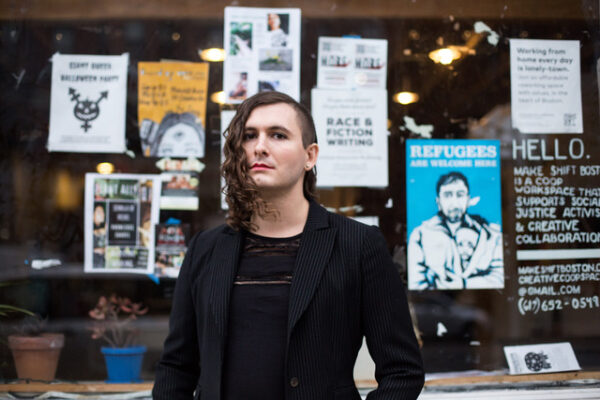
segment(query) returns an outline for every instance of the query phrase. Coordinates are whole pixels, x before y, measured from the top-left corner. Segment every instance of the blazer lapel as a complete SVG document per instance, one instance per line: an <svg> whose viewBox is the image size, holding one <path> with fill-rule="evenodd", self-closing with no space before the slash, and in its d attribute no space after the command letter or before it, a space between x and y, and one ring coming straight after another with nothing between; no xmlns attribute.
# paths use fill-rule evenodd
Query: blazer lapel
<svg viewBox="0 0 600 400"><path fill-rule="evenodd" d="M212 277L210 299L212 311L214 315L218 333L225 334L227 330L229 303L231 290L237 269L242 238L242 233L231 230L228 230L219 238L213 251L213 256L210 262L210 269Z"/></svg>
<svg viewBox="0 0 600 400"><path fill-rule="evenodd" d="M321 278L322 273L331 253L335 240L336 228L329 228L327 211L316 203L311 200L307 221L303 233L295 264L294 273L291 285L290 292L288 318L288 342L292 329L310 302Z"/></svg>

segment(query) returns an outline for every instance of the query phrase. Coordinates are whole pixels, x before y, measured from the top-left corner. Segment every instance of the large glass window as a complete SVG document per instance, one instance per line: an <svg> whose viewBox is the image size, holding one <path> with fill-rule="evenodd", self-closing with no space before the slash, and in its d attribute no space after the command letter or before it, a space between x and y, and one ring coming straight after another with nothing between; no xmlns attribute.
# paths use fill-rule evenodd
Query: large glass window
<svg viewBox="0 0 600 400"><path fill-rule="evenodd" d="M406 155L407 139L476 139L499 140L503 275L503 288L408 291L427 372L476 370L492 371L507 368L503 346L534 343L570 342L583 370L599 368L600 307L598 301L600 294L600 228L598 60L599 26L597 1L509 2L487 0L478 4L462 1L441 5L420 1L392 2L287 2L282 6L302 8L300 101L311 107L311 90L317 83L318 37L351 35L388 40L388 45L389 185L385 188L337 187L319 190L320 203L348 216L376 216L402 277L407 277L407 214L419 207L407 202ZM156 157L143 157L138 120L138 62L172 60L199 62L202 49L223 47L223 3L175 5L157 1L141 8L103 0L94 6L83 3L1 5L0 202L0 303L24 308L47 318L47 330L65 333L65 343L58 367L57 380L101 380L106 377L99 342L91 338L89 313L99 296L114 293L148 305L149 313L135 322L141 332L140 341L148 347L141 377L151 381L166 333L175 279L163 278L157 282L142 274L84 274L84 173L95 172L101 162L113 163L115 172L157 174ZM126 144L129 154L48 152L47 148L52 74L51 57L55 54L128 55L126 108ZM523 133L514 127L515 109L511 109L511 39L550 40L549 48L561 41L577 41L582 111L582 133ZM220 176L221 111L236 107L207 101L204 170L199 174L198 211L161 210L160 223L174 218L189 224L192 233L223 223L225 212L221 209ZM208 94L222 91L223 63L210 62ZM16 377L8 346L0 346L0 376L8 381ZM20 313L1 317L0 332L3 338L20 326ZM445 64L433 60L430 52L443 48L458 50L456 58ZM415 92L419 100L406 105L395 101L395 94L404 91ZM422 188L422 202L436 202L436 187ZM59 265L38 269L32 267L34 260L59 260ZM490 191L485 187L472 187L472 195L484 198ZM547 85L528 89L537 92L561 90ZM549 59L560 69L561 55ZM575 117L565 112L565 121ZM536 93L538 98L552 95Z"/></svg>

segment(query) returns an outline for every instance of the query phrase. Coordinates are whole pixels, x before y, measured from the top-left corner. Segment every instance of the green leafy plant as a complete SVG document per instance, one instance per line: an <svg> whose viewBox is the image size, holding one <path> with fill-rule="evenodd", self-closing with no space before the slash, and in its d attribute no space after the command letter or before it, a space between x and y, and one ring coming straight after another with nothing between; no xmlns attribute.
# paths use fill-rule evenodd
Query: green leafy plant
<svg viewBox="0 0 600 400"><path fill-rule="evenodd" d="M35 314L25 309L5 304L0 304L0 317L3 317L8 315L9 313L14 312L18 312L26 314L30 316L34 316Z"/></svg>
<svg viewBox="0 0 600 400"><path fill-rule="evenodd" d="M21 336L39 336L46 331L47 322L47 318L43 318L38 314L29 314L20 322L16 328L17 334Z"/></svg>
<svg viewBox="0 0 600 400"><path fill-rule="evenodd" d="M0 304L0 317L4 317L8 315L9 313L16 312L22 313L30 316L34 316L35 314L30 311L23 308L22 308L7 304ZM0 282L0 287L7 286L9 286L10 282L2 282L1 284Z"/></svg>
<svg viewBox="0 0 600 400"><path fill-rule="evenodd" d="M126 297L121 297L114 294L108 297L101 296L93 309L89 311L89 316L95 320L91 328L92 334L92 339L102 339L112 347L126 347L134 345L139 332L131 323L138 318L137 317L148 313L148 308L143 306L142 303L135 303Z"/></svg>

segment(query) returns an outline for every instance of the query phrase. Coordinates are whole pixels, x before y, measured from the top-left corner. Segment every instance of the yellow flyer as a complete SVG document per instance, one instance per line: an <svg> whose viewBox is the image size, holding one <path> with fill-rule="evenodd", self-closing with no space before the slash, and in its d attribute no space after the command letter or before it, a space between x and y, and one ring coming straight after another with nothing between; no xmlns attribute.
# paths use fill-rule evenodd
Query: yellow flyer
<svg viewBox="0 0 600 400"><path fill-rule="evenodd" d="M139 62L138 67L138 118L143 154L148 157L204 157L207 90L209 68L208 63L176 62Z"/></svg>

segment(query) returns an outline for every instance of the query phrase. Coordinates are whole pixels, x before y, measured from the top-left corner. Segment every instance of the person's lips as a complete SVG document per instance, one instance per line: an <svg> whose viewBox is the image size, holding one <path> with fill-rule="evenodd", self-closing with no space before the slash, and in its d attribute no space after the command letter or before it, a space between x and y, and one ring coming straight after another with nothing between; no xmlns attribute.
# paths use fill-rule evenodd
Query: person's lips
<svg viewBox="0 0 600 400"><path fill-rule="evenodd" d="M253 163L251 167L252 170L260 170L273 169L273 167L267 164L263 163Z"/></svg>

